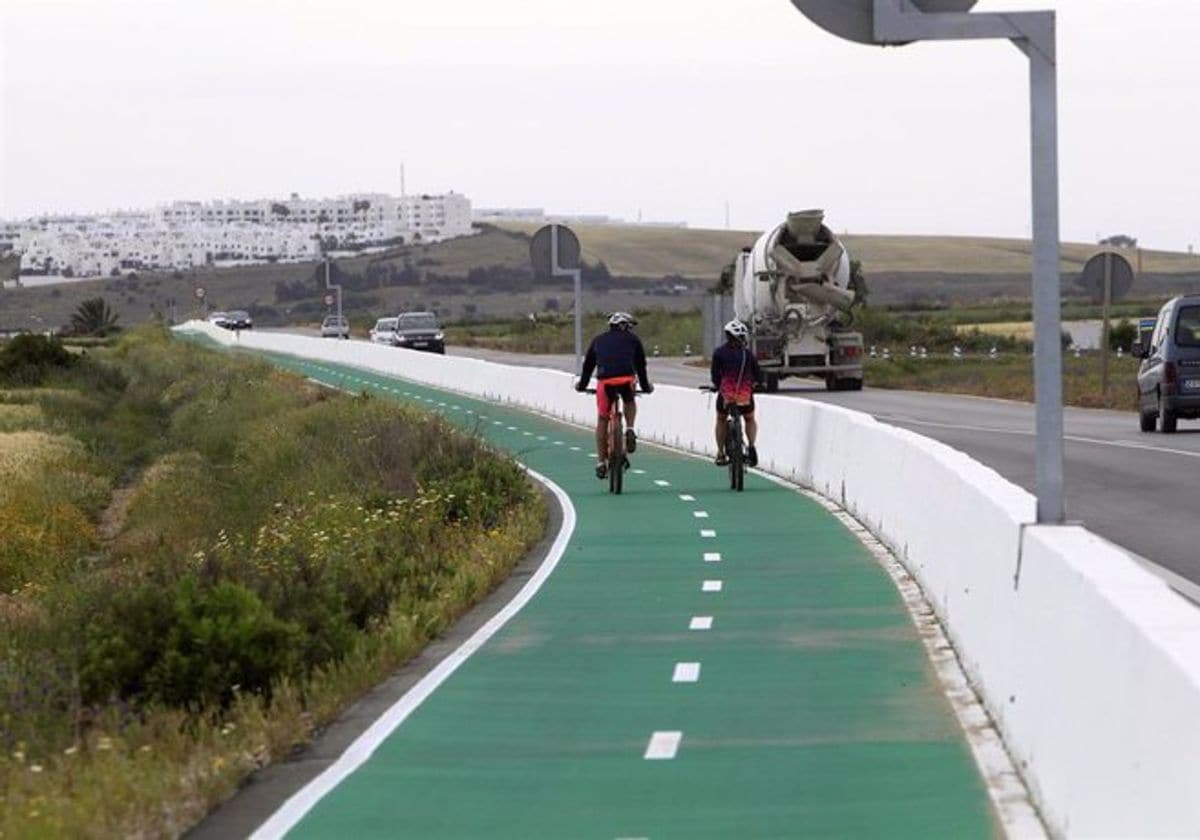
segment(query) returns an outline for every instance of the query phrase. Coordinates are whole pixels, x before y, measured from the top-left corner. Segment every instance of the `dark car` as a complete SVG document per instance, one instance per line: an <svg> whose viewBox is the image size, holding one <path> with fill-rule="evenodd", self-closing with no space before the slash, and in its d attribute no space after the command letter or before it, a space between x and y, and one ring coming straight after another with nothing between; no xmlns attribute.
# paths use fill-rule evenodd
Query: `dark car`
<svg viewBox="0 0 1200 840"><path fill-rule="evenodd" d="M1175 433L1178 418L1200 418L1200 295L1175 297L1162 307L1148 341L1139 341L1133 345L1133 354L1142 360L1137 377L1141 431L1154 431L1157 422L1164 433Z"/></svg>
<svg viewBox="0 0 1200 840"><path fill-rule="evenodd" d="M429 312L409 312L398 314L393 343L398 347L425 350L445 354L444 334L438 324L436 314Z"/></svg>
<svg viewBox="0 0 1200 840"><path fill-rule="evenodd" d="M252 329L253 325L252 319L247 311L231 311L226 313L225 323L221 325L233 330Z"/></svg>

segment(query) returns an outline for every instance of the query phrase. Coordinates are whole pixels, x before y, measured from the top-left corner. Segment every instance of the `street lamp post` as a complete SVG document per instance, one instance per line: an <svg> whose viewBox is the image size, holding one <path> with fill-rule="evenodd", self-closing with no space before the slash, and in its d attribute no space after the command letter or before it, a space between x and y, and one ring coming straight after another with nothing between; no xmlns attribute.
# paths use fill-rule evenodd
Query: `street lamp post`
<svg viewBox="0 0 1200 840"><path fill-rule="evenodd" d="M1037 488L1037 522L1058 524L1064 521L1061 301L1059 263L1059 204L1057 138L1056 19L1054 11L1007 13L969 13L977 0L791 0L798 10L827 30L843 38L876 45L898 45L921 40L1008 39L1028 57L1030 64L1031 159L1033 244L1032 276L1034 309Z"/></svg>

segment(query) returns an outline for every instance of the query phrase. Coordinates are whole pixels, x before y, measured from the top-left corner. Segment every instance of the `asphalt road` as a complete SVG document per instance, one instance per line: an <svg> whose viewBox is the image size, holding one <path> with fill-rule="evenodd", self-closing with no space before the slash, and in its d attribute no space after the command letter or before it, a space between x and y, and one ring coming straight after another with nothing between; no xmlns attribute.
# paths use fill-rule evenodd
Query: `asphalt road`
<svg viewBox="0 0 1200 840"><path fill-rule="evenodd" d="M1182 421L1176 435L1141 433L1134 413L1068 408L1065 414L1065 469L1067 517L1150 562L1176 587L1195 600L1200 600L1200 495L1196 473L1200 465L1200 422ZM828 393L818 383L792 379L783 381L779 394L831 403L870 413L880 420L933 438L968 454L1030 492L1035 492L1034 406L1005 400L865 388L862 392ZM652 381L663 384L696 385L707 381L707 370L680 359L652 359L649 367ZM529 356L468 348L450 348L452 355L468 355L505 363L575 370L572 356Z"/></svg>

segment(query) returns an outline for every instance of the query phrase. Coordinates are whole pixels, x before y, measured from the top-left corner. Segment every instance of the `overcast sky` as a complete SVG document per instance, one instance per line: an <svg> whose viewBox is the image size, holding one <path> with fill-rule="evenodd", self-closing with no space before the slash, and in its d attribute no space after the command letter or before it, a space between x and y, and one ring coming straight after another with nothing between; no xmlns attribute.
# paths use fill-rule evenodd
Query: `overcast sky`
<svg viewBox="0 0 1200 840"><path fill-rule="evenodd" d="M0 0L3 97L0 113L0 217L149 206L166 200L334 195L355 191L400 192L400 162L405 162L409 192L463 191L476 206L530 206L723 228L726 200L735 228L757 229L776 222L787 208L824 206L835 229L861 233L1029 235L1027 60L1007 42L929 43L885 50L843 42L816 27L782 0ZM1182 251L1200 235L1200 0L981 0L976 10L1055 8L1059 14L1061 196L1063 238L1087 242L1115 232L1136 235L1148 246Z"/></svg>

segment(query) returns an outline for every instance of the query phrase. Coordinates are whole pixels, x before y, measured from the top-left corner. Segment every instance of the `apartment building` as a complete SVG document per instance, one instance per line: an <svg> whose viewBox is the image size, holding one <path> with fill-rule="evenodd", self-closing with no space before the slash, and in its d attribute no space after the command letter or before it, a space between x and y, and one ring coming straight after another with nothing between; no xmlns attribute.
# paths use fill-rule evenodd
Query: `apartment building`
<svg viewBox="0 0 1200 840"><path fill-rule="evenodd" d="M20 254L22 276L65 279L102 276L133 270L181 270L202 266L319 259L323 248L360 250L413 241L431 242L471 234L471 203L466 196L452 192L437 195L394 196L382 193L357 194L328 199L303 199L295 194L284 200L195 202L177 201L150 211L87 216L59 216L0 223L0 251L10 249Z"/></svg>

